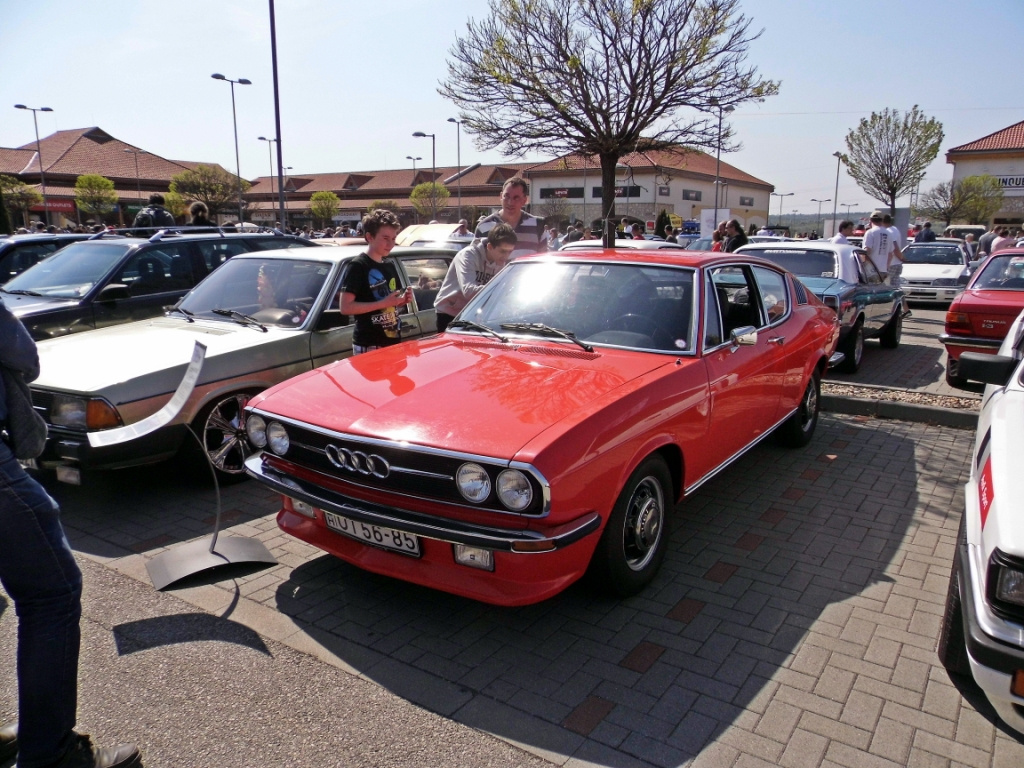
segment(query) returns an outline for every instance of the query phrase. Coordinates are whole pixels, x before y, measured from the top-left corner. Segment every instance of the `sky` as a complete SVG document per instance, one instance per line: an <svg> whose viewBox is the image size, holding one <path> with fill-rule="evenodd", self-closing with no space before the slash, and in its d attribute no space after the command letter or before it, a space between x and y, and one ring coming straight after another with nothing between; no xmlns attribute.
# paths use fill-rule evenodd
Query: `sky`
<svg viewBox="0 0 1024 768"><path fill-rule="evenodd" d="M781 82L779 96L736 110L730 120L741 148L722 159L792 195L772 200L772 211L809 213L832 208L836 182L836 151L846 151L844 136L874 110L920 108L944 124L945 139L920 188L924 191L953 176L944 151L1024 120L1024 70L1012 63L1016 37L1024 27L1024 0L741 0L740 9L763 34L750 46L748 60L763 77ZM38 113L40 134L97 126L117 138L169 159L214 162L235 171L230 85L210 78L214 72L253 83L235 86L241 176L251 179L271 173L270 145L256 137L275 137L269 14L267 0L175 0L171 2L51 0L0 0L0 148L35 142L31 115L12 106L52 107L53 113ZM436 91L447 74L447 53L470 19L487 17L488 0L378 0L371 4L340 0L275 0L284 164L296 174L404 168L431 163L431 139L411 137L414 131L436 134L436 164L451 167L457 163L456 109ZM879 206L842 170L837 203L861 211ZM462 165L509 160L497 151L481 152L465 133L461 136ZM512 160L549 160L535 154Z"/></svg>

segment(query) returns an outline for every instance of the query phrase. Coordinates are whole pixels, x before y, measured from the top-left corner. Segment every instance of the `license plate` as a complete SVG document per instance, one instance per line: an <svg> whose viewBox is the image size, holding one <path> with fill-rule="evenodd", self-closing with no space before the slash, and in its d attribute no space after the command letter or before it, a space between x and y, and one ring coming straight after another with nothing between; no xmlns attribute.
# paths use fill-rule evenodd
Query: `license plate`
<svg viewBox="0 0 1024 768"><path fill-rule="evenodd" d="M360 522L325 510L324 515L328 528L336 532L364 542L368 544L415 556L420 556L420 546L419 537L404 532L389 528Z"/></svg>

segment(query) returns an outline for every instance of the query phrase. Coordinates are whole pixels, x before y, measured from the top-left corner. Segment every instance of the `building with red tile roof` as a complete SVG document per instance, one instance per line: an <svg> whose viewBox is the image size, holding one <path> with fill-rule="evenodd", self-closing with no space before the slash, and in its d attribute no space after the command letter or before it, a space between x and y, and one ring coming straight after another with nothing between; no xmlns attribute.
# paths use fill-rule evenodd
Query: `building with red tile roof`
<svg viewBox="0 0 1024 768"><path fill-rule="evenodd" d="M947 150L946 161L954 166L953 182L975 175L992 175L1001 181L1004 193L1004 207L988 222L966 222L978 224L1005 224L1009 226L1021 226L1024 215L1024 120L975 140Z"/></svg>
<svg viewBox="0 0 1024 768"><path fill-rule="evenodd" d="M173 176L202 164L220 167L215 163L170 160L115 138L98 127L64 130L40 139L38 149L35 141L18 148L0 148L0 174L11 175L41 191L40 150L46 185L46 201L51 220L56 223L58 215L68 222L78 221L79 216L74 203L74 187L79 175L99 174L113 181L119 198L119 209L108 218L123 223L130 222L137 211L153 192L167 193ZM43 205L31 208L34 213L43 213Z"/></svg>

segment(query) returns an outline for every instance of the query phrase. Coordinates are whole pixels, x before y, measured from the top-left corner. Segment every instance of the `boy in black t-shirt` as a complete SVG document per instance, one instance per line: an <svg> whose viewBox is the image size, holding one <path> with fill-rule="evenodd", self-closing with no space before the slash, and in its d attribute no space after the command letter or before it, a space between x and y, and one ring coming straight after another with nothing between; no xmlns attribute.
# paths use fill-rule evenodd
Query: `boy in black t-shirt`
<svg viewBox="0 0 1024 768"><path fill-rule="evenodd" d="M394 247L400 224L396 214L384 209L378 209L363 217L363 230L368 246L366 252L354 258L341 285L340 306L341 314L354 316L353 354L358 354L400 342L400 322L395 308L411 303L413 291L408 287L404 290L398 290L398 275L394 264L384 260Z"/></svg>

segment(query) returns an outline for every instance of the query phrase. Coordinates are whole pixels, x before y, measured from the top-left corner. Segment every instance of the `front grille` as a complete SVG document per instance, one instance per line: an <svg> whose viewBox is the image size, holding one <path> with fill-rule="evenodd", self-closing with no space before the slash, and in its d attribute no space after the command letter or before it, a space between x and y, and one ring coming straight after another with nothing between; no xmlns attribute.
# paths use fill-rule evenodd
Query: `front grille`
<svg viewBox="0 0 1024 768"><path fill-rule="evenodd" d="M459 492L454 479L459 467L471 459L446 455L426 449L417 449L382 441L370 441L336 433L328 433L288 421L285 425L289 436L290 447L284 458L291 462L356 485L480 510L509 513L496 497L495 489L498 474L509 465L495 461L477 460L490 475L492 490L490 497L481 504L469 503ZM541 516L545 513L544 492L539 480L530 473L525 472L533 488L533 501L527 509L517 514L528 516ZM260 413L269 422L275 419L271 414Z"/></svg>
<svg viewBox="0 0 1024 768"><path fill-rule="evenodd" d="M42 416L48 424L50 421L50 413L54 396L52 392L41 391L33 389L30 389L34 409Z"/></svg>

